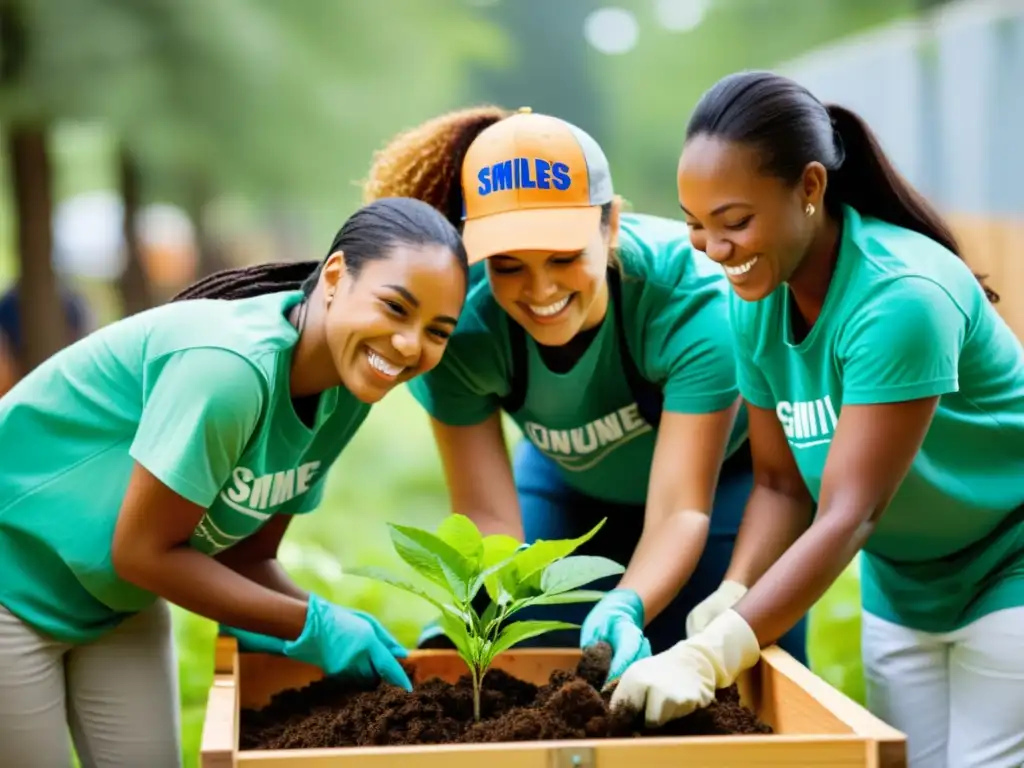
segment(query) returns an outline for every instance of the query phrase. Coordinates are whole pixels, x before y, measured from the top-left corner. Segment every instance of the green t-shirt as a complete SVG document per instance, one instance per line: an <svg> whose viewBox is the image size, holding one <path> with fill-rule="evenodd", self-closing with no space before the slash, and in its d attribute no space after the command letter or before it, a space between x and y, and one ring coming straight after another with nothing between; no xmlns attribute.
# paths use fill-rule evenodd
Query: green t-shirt
<svg viewBox="0 0 1024 768"><path fill-rule="evenodd" d="M1014 510L1024 503L1024 350L992 306L968 267L957 256L920 234L860 214L847 206L837 266L821 315L803 342L793 343L788 287L783 285L761 302L749 303L734 296L730 304L737 341L739 385L745 399L754 406L775 410L812 496L817 500L832 437L845 404L879 404L940 395L939 406L919 453L865 548L862 571L864 608L873 614L908 627L933 632L951 631L991 611L1024 604L1024 523Z"/></svg>
<svg viewBox="0 0 1024 768"><path fill-rule="evenodd" d="M111 566L111 538L135 461L180 495L207 510L191 538L192 546L208 555L220 552L257 531L273 514L309 512L319 504L326 471L367 416L369 408L341 387L321 395L314 430L305 426L293 409L289 386L291 354L298 334L286 317L287 310L301 299L301 291L288 291L237 301L194 301L168 304L115 322L51 357L0 400L0 444L5 445L0 476L0 604L43 632L68 643L94 640L127 616L150 605L156 596L119 578Z"/></svg>
<svg viewBox="0 0 1024 768"><path fill-rule="evenodd" d="M567 483L584 494L610 502L642 504L646 497L656 431L643 419L626 380L615 326L617 313L622 313L626 340L640 375L663 388L665 412L706 413L729 407L738 397L732 340L728 325L728 286L720 269L691 247L684 223L642 215L622 216L619 251L622 307L609 303L608 313L586 351L567 373L554 373L545 365L531 336L526 335L528 377L524 405L511 415L529 441L558 464ZM511 385L510 319L495 301L484 269L476 272L462 316L439 366L408 384L414 396L433 417L448 425L476 425L498 410ZM746 438L747 424L745 410L739 415L728 449L730 455Z"/></svg>

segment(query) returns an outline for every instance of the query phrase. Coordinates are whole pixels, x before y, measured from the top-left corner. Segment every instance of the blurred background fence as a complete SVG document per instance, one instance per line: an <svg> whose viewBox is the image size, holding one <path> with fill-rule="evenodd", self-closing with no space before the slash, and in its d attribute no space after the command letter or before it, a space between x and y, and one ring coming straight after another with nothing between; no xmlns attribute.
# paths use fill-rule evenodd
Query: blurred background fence
<svg viewBox="0 0 1024 768"><path fill-rule="evenodd" d="M854 107L870 121L900 169L949 215L973 263L1003 296L999 309L1019 334L1024 333L1024 221L1023 152L1024 2L895 0L556 0L216 0L0 0L0 391L59 348L89 330L163 301L185 284L222 266L321 257L337 228L359 203L359 185L374 151L396 132L450 108L486 102L556 114L584 126L606 147L617 189L634 209L676 218L675 166L687 117L700 93L723 74L742 68L773 68L794 76L824 99ZM403 389L385 399L334 469L322 509L295 522L281 556L301 584L340 602L372 611L409 644L431 614L426 606L378 584L344 576L345 567L372 562L403 569L388 547L385 521L435 525L447 511L447 499L426 418ZM855 563L812 612L811 660L815 671L856 698L863 696L859 651L859 585ZM211 669L212 623L176 610L186 751L193 766Z"/></svg>

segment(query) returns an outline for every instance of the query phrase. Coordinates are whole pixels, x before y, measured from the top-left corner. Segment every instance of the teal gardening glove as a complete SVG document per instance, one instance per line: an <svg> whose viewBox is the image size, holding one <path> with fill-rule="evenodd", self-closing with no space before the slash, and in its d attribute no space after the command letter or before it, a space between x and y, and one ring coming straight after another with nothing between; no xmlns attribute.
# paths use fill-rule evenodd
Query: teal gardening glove
<svg viewBox="0 0 1024 768"><path fill-rule="evenodd" d="M236 638L239 652L246 653L265 653L283 655L285 640L271 636L247 631L226 625L220 624L219 629L220 634Z"/></svg>
<svg viewBox="0 0 1024 768"><path fill-rule="evenodd" d="M584 649L601 641L609 643L614 651L608 677L609 681L619 678L630 665L651 655L651 646L643 632L644 608L640 597L633 589L619 589L608 592L590 611L582 626L580 636L580 647Z"/></svg>
<svg viewBox="0 0 1024 768"><path fill-rule="evenodd" d="M335 605L311 593L304 628L298 639L283 642L283 655L319 667L329 676L335 675L368 683L376 682L378 678L408 691L412 690L411 682L397 659L406 657L408 653L374 617L364 612Z"/></svg>

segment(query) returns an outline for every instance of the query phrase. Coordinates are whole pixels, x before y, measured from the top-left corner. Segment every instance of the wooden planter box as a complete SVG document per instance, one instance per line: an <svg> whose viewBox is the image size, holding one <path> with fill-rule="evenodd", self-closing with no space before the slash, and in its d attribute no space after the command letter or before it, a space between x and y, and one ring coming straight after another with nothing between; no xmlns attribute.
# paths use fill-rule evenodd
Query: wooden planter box
<svg viewBox="0 0 1024 768"><path fill-rule="evenodd" d="M208 702L201 747L201 768L244 766L259 768L475 768L666 768L740 767L745 768L905 768L905 735L884 723L775 646L764 650L761 661L739 681L741 696L775 732L772 736L680 737L518 742L514 743L278 750L239 750L239 709L264 706L280 690L300 688L322 676L317 668L272 655L238 653L235 639L219 637L216 651L215 676ZM544 684L553 669L573 669L580 653L571 649L531 650L503 652L492 665L536 684ZM437 676L454 683L467 669L453 651L412 651L409 660L415 663L419 680Z"/></svg>

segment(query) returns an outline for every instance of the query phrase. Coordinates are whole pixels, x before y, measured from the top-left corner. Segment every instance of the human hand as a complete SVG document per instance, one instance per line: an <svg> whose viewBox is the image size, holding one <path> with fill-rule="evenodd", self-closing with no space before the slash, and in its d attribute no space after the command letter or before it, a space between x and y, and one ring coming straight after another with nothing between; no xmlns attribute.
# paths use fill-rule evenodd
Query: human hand
<svg viewBox="0 0 1024 768"><path fill-rule="evenodd" d="M692 637L706 628L708 624L723 612L733 607L748 591L747 587L735 581L724 580L715 591L691 610L687 617L685 628L687 637Z"/></svg>
<svg viewBox="0 0 1024 768"><path fill-rule="evenodd" d="M328 675L336 675L364 682L375 682L378 678L411 691L411 682L396 658L406 658L408 653L374 617L364 612L335 605L311 593L309 600L304 630L296 640L284 642L284 655L319 667Z"/></svg>
<svg viewBox="0 0 1024 768"><path fill-rule="evenodd" d="M607 593L589 612L581 628L580 647L585 648L602 641L609 643L614 651L607 680L618 678L632 663L651 656L650 643L643 633L644 607L638 594L632 589L615 589Z"/></svg>
<svg viewBox="0 0 1024 768"><path fill-rule="evenodd" d="M635 663L624 672L611 698L610 706L628 705L644 713L646 725L655 727L709 705L714 699L716 690L731 685L742 671L753 666L760 657L760 646L755 634L745 620L734 610L728 609L711 622L704 630L661 653Z"/></svg>

